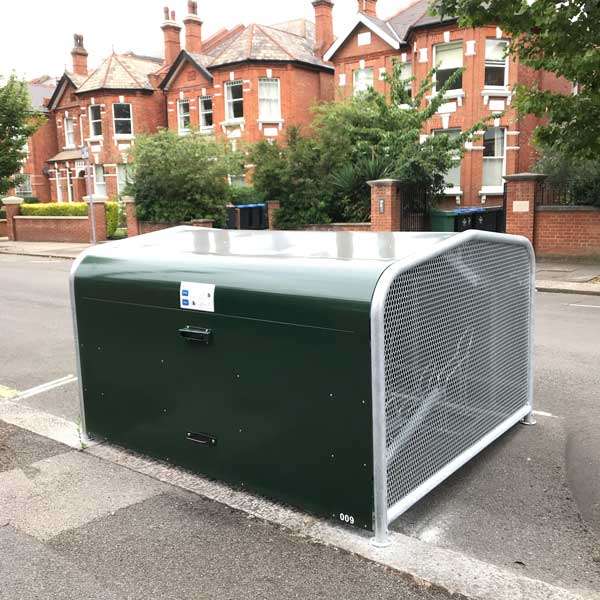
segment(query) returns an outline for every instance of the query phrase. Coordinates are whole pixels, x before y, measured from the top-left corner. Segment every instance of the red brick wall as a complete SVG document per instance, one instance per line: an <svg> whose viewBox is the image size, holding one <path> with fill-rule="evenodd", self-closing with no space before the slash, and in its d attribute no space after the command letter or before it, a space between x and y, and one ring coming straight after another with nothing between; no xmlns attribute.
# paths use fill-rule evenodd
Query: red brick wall
<svg viewBox="0 0 600 600"><path fill-rule="evenodd" d="M139 235L167 229L177 226L176 224L169 223L147 222L139 221Z"/></svg>
<svg viewBox="0 0 600 600"><path fill-rule="evenodd" d="M277 129L276 139L283 139L285 128L291 125L308 126L312 120L311 106L321 100L329 100L333 98L333 74L289 64L285 65L273 64L246 64L213 70L213 83L209 81L191 65L186 66L171 83L167 95L168 128L178 131L178 120L177 103L182 95L190 101L190 118L192 128L198 128L200 123L199 110L199 98L204 94L213 97L213 113L214 131L217 138L224 139L225 135L220 125L225 119L225 84L232 79L244 81L244 127L238 140L252 143L266 138L266 129ZM267 70L271 71L272 77L280 80L282 123L271 123L259 124L258 92L259 78L267 76Z"/></svg>
<svg viewBox="0 0 600 600"><path fill-rule="evenodd" d="M57 152L56 128L53 115L49 115L47 121L29 138L28 145L28 155L23 167L23 173L30 175L32 190L32 196L37 198L41 202L47 202L51 200L50 185L50 180L43 172L44 168L47 164L47 160Z"/></svg>
<svg viewBox="0 0 600 600"><path fill-rule="evenodd" d="M576 210L570 210L563 207L539 207L535 213L534 240L535 251L538 256L548 256L552 255L567 256L600 256L600 209L578 207Z"/></svg>
<svg viewBox="0 0 600 600"><path fill-rule="evenodd" d="M21 241L38 241L61 242L88 243L90 240L88 217L40 217L18 216L15 219L16 240Z"/></svg>
<svg viewBox="0 0 600 600"><path fill-rule="evenodd" d="M5 219L0 219L0 237L7 237L8 235L7 220Z"/></svg>

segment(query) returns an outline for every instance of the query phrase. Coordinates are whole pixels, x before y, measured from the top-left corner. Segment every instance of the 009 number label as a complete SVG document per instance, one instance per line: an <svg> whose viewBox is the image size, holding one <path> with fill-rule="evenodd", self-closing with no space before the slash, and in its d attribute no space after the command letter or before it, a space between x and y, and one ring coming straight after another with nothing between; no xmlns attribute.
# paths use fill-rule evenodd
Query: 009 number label
<svg viewBox="0 0 600 600"><path fill-rule="evenodd" d="M355 520L353 516L344 513L340 513L339 516L340 521L353 525L355 522Z"/></svg>

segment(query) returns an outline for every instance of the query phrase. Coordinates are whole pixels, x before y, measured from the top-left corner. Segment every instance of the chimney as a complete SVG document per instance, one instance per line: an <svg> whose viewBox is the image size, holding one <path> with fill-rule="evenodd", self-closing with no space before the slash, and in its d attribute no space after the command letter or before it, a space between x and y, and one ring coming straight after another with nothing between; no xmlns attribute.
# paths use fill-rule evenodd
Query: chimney
<svg viewBox="0 0 600 600"><path fill-rule="evenodd" d="M72 58L73 72L78 75L87 76L88 72L87 65L87 60L88 54L83 45L83 35L79 34L74 34L74 46L71 52Z"/></svg>
<svg viewBox="0 0 600 600"><path fill-rule="evenodd" d="M333 2L330 0L316 0L312 3L314 8L316 28L315 37L315 51L318 56L322 57L334 42L332 10L333 10Z"/></svg>
<svg viewBox="0 0 600 600"><path fill-rule="evenodd" d="M164 21L161 27L164 35L164 47L165 63L170 65L177 57L181 49L180 42L180 35L181 27L175 22L175 11L169 12L169 7L164 7Z"/></svg>
<svg viewBox="0 0 600 600"><path fill-rule="evenodd" d="M376 17L377 15L377 0L358 0L358 10L366 15Z"/></svg>
<svg viewBox="0 0 600 600"><path fill-rule="evenodd" d="M184 20L185 30L185 47L188 52L195 54L200 54L202 50L202 40L201 38L202 22L199 18L197 12L197 2L192 0L188 0L188 14Z"/></svg>

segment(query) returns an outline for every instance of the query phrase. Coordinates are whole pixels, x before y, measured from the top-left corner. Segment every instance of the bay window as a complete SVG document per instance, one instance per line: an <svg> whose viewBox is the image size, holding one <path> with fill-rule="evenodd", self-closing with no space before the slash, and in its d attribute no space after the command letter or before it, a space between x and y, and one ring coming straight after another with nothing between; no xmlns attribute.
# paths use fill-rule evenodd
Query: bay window
<svg viewBox="0 0 600 600"><path fill-rule="evenodd" d="M95 137L102 136L102 131L101 108L99 105L92 105L89 110L90 130L90 136Z"/></svg>
<svg viewBox="0 0 600 600"><path fill-rule="evenodd" d="M482 180L483 192L487 189L488 193L496 192L500 193L503 186L503 176L505 172L505 129L500 127L494 127L486 130L484 134L483 145L484 145L483 156L483 175Z"/></svg>
<svg viewBox="0 0 600 600"><path fill-rule="evenodd" d="M493 39L487 39L485 49L485 68L484 83L485 87L500 87L505 88L508 84L508 58L507 54L508 46L508 41Z"/></svg>
<svg viewBox="0 0 600 600"><path fill-rule="evenodd" d="M64 122L65 140L65 147L70 148L75 148L74 123L74 119L70 118L65 118Z"/></svg>
<svg viewBox="0 0 600 600"><path fill-rule="evenodd" d="M113 104L113 111L114 131L116 135L132 135L133 133L131 104L125 103Z"/></svg>
<svg viewBox="0 0 600 600"><path fill-rule="evenodd" d="M261 78L259 81L259 121L277 121L281 120L281 110L280 83L279 79L269 78Z"/></svg>
<svg viewBox="0 0 600 600"><path fill-rule="evenodd" d="M353 76L353 89L354 95L364 92L373 87L374 77L374 72L373 68L362 68L354 71Z"/></svg>
<svg viewBox="0 0 600 600"><path fill-rule="evenodd" d="M189 100L185 99L178 100L178 131L180 135L184 135L189 133L191 121L190 120L190 105Z"/></svg>
<svg viewBox="0 0 600 600"><path fill-rule="evenodd" d="M244 115L243 86L243 81L233 81L225 83L226 93L226 119L231 120L242 119Z"/></svg>
<svg viewBox="0 0 600 600"><path fill-rule="evenodd" d="M212 130L213 126L213 104L212 97L208 96L204 96L200 98L200 124L201 130Z"/></svg>
<svg viewBox="0 0 600 600"><path fill-rule="evenodd" d="M463 62L462 42L456 42L454 43L447 43L434 46L434 63L437 69L434 77L435 81L435 90L439 91L456 71L462 68ZM449 88L449 90L457 90L462 88L462 73Z"/></svg>

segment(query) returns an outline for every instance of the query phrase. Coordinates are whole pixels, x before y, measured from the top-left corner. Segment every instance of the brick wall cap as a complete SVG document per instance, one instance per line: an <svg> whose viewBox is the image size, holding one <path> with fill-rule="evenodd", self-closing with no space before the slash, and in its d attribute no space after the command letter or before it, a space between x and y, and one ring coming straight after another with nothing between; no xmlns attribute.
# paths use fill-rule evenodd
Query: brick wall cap
<svg viewBox="0 0 600 600"><path fill-rule="evenodd" d="M94 204L106 203L108 201L108 197L98 196L84 196L83 199L86 202Z"/></svg>
<svg viewBox="0 0 600 600"><path fill-rule="evenodd" d="M536 211L546 212L600 212L600 207L585 205L540 205L535 208Z"/></svg>
<svg viewBox="0 0 600 600"><path fill-rule="evenodd" d="M20 220L83 220L88 220L88 216L80 216L58 215L18 215L13 218Z"/></svg>
<svg viewBox="0 0 600 600"><path fill-rule="evenodd" d="M193 219L190 221L192 224L203 223L214 223L214 220L212 219Z"/></svg>
<svg viewBox="0 0 600 600"><path fill-rule="evenodd" d="M548 176L544 174L526 172L522 173L502 176L505 181L514 181L535 180L543 180Z"/></svg>
<svg viewBox="0 0 600 600"><path fill-rule="evenodd" d="M184 17L183 22L185 24L192 22L196 22L200 24L203 24L203 22L199 16L197 15L189 14Z"/></svg>
<svg viewBox="0 0 600 600"><path fill-rule="evenodd" d="M23 203L25 199L14 196L10 196L2 199L2 204L7 205L19 205Z"/></svg>
<svg viewBox="0 0 600 600"><path fill-rule="evenodd" d="M386 178L382 179L367 181L367 184L372 187L375 186L390 186L399 183L400 179Z"/></svg>
<svg viewBox="0 0 600 600"><path fill-rule="evenodd" d="M131 196L122 196L122 202L126 204L134 204L135 202L135 198Z"/></svg>

